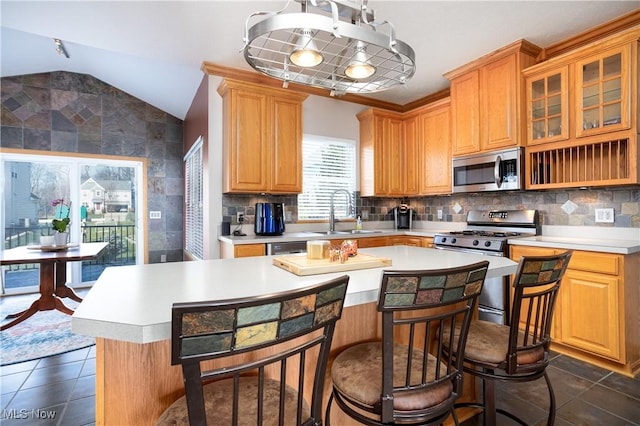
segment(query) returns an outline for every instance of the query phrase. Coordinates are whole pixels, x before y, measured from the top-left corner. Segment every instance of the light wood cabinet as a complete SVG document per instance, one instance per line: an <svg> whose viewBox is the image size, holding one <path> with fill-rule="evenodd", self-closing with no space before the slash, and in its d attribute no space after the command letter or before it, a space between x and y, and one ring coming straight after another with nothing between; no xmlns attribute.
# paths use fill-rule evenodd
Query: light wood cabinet
<svg viewBox="0 0 640 426"><path fill-rule="evenodd" d="M480 152L480 73L477 69L468 72L462 76L451 79L450 89L451 105L452 137L451 139L453 156Z"/></svg>
<svg viewBox="0 0 640 426"><path fill-rule="evenodd" d="M452 156L456 156L524 145L525 135L521 125L525 120L525 88L521 73L522 69L533 65L540 48L524 40L520 40L468 64L451 71L444 76L451 80Z"/></svg>
<svg viewBox="0 0 640 426"><path fill-rule="evenodd" d="M640 171L638 167L638 63L638 40L637 29L630 29L523 70L527 86L527 154L525 162L525 179L526 189L543 189L637 184L640 180Z"/></svg>
<svg viewBox="0 0 640 426"><path fill-rule="evenodd" d="M302 103L306 95L295 92L268 88L244 82L227 79L222 82L218 90L223 99L223 191L227 193L271 193L288 194L302 192Z"/></svg>
<svg viewBox="0 0 640 426"><path fill-rule="evenodd" d="M391 246L398 245L403 245L417 247L433 247L433 238L429 237L406 236L394 236L388 237L388 241L387 245Z"/></svg>
<svg viewBox="0 0 640 426"><path fill-rule="evenodd" d="M605 133L629 128L630 118L629 110L630 100L630 79L631 75L629 65L631 45L627 44L577 62L574 67L575 73L576 105L576 136L581 137L601 133Z"/></svg>
<svg viewBox="0 0 640 426"><path fill-rule="evenodd" d="M402 196L417 192L417 161L414 130L409 138L404 138L405 128L402 114L371 108L357 115L360 125L360 187L362 196Z"/></svg>
<svg viewBox="0 0 640 426"><path fill-rule="evenodd" d="M574 250L573 255L561 284L552 326L552 337L554 349L627 375L637 374L640 367L640 326L637 316L640 293L638 282L640 271L640 253L625 255ZM511 258L517 262L522 255L546 255L565 251L561 249L519 246L511 246Z"/></svg>
<svg viewBox="0 0 640 426"><path fill-rule="evenodd" d="M568 66L561 67L526 78L527 100L527 146L569 139L568 72Z"/></svg>
<svg viewBox="0 0 640 426"><path fill-rule="evenodd" d="M448 98L436 102L420 110L417 118L419 120L418 155L415 157L420 159L420 165L418 170L419 182L418 194L424 195L451 194L451 140L450 99Z"/></svg>
<svg viewBox="0 0 640 426"><path fill-rule="evenodd" d="M360 185L362 196L380 196L399 197L419 195L447 194L451 192L450 99L446 98L406 114L402 114L376 109L370 109L358 114L360 125L360 170L361 174Z"/></svg>
<svg viewBox="0 0 640 426"><path fill-rule="evenodd" d="M241 244L235 245L230 243L222 242L220 244L220 251L222 259L243 257L264 256L266 255L266 248L265 244Z"/></svg>
<svg viewBox="0 0 640 426"><path fill-rule="evenodd" d="M389 245L388 242L388 237L368 237L366 238L358 238L357 240L359 248L366 248L381 247Z"/></svg>

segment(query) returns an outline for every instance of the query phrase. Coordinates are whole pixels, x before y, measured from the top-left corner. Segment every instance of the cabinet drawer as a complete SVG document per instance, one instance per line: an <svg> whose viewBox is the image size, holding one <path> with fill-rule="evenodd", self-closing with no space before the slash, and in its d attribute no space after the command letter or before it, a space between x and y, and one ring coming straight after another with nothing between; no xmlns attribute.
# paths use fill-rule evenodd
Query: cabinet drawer
<svg viewBox="0 0 640 426"><path fill-rule="evenodd" d="M612 275L619 275L620 256L611 254L578 251L574 251L568 267L569 269L600 273Z"/></svg>

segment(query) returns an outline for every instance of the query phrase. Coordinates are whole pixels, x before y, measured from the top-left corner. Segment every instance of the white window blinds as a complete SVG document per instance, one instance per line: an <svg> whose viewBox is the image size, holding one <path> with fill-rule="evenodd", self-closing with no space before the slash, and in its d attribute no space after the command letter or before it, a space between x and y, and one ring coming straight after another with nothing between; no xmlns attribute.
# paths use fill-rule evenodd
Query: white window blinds
<svg viewBox="0 0 640 426"><path fill-rule="evenodd" d="M194 258L203 259L203 200L202 137L199 137L184 158L185 166L185 212L186 216L185 225L185 250L191 254Z"/></svg>
<svg viewBox="0 0 640 426"><path fill-rule="evenodd" d="M355 141L330 138L311 135L304 135L303 142L303 193L298 196L298 220L320 220L329 218L330 196L336 189L346 189L351 195L351 202L355 201L356 179L356 145ZM349 203L345 193L337 193L334 199L336 218L345 218L353 215L353 211L348 211Z"/></svg>

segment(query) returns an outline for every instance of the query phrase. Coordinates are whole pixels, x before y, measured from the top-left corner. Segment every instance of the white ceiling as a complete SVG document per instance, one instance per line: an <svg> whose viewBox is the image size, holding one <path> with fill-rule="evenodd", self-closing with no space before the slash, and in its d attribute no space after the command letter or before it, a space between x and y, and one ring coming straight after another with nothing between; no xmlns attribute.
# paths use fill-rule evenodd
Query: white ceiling
<svg viewBox="0 0 640 426"><path fill-rule="evenodd" d="M181 119L185 116L202 77L201 65L203 61L250 70L240 53L245 21L249 14L258 10L274 11L282 8L287 1L251 1L239 0L217 1L51 1L1 0L1 54L0 73L1 77L61 70L89 74ZM367 96L402 105L446 88L449 82L441 76L446 72L512 42L523 38L543 48L639 8L639 0L571 1L395 1L369 0L368 7L376 11L377 19L391 21L395 27L397 38L412 46L416 53L417 70L412 80L405 86ZM60 38L69 54L69 60L57 54L52 38ZM292 4L289 11L298 11L297 4Z"/></svg>

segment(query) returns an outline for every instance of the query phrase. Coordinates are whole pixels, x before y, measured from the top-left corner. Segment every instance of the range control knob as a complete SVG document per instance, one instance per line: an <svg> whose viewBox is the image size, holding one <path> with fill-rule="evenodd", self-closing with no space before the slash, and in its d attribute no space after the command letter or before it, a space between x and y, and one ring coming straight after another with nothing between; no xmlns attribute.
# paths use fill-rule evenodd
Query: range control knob
<svg viewBox="0 0 640 426"><path fill-rule="evenodd" d="M447 241L447 237L442 237L441 241L443 242L441 243L445 243Z"/></svg>
<svg viewBox="0 0 640 426"><path fill-rule="evenodd" d="M480 243L479 242L478 240L473 240L472 244L474 245L472 246L476 246Z"/></svg>
<svg viewBox="0 0 640 426"><path fill-rule="evenodd" d="M454 244L456 243L457 239L456 238L452 238L451 243Z"/></svg>
<svg viewBox="0 0 640 426"><path fill-rule="evenodd" d="M491 245L491 241L487 241L484 243L485 247L490 247Z"/></svg>

